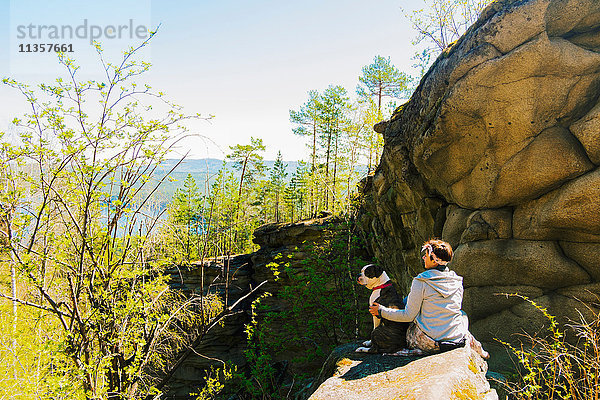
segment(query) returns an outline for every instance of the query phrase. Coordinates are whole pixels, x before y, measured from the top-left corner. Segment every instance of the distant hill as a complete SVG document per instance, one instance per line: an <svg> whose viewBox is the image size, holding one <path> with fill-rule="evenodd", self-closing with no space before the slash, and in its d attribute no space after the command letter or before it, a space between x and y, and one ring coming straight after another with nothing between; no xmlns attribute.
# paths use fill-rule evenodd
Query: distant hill
<svg viewBox="0 0 600 400"><path fill-rule="evenodd" d="M170 178L165 180L155 195L162 201L169 201L175 193L176 189L181 187L189 173L194 178L201 192L204 193L205 189L204 182L208 176L211 185L216 175L223 165L223 160L211 158L205 158L203 159L186 159L170 174ZM180 161L177 159L166 159L159 167L156 172L156 178L161 179L174 166ZM288 180L297 169L299 161L283 161L287 166ZM234 172L234 176L239 176L240 172L234 169L234 162L226 162L225 165L228 169ZM275 162L274 160L265 160L264 162L266 169L271 169Z"/></svg>

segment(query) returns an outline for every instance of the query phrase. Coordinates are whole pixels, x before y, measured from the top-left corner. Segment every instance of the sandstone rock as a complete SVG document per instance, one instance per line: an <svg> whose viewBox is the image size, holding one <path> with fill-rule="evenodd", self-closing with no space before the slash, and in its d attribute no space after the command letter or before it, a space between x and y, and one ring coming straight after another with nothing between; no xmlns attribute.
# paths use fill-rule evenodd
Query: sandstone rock
<svg viewBox="0 0 600 400"><path fill-rule="evenodd" d="M441 238L449 243L454 250L460 244L462 235L467 226L467 220L473 211L461 208L455 205L449 205L447 208L446 217Z"/></svg>
<svg viewBox="0 0 600 400"><path fill-rule="evenodd" d="M564 256L556 243L544 241L506 240L492 240L464 243L456 249L451 266L453 270L464 278L464 287L481 286L516 286L520 285L533 286L541 288L557 288L590 282L590 276L578 265Z"/></svg>
<svg viewBox="0 0 600 400"><path fill-rule="evenodd" d="M501 239L507 239L512 237L512 211L507 208L497 209L467 210L452 204L447 207L446 217L443 228L442 239L449 242L454 249L461 243L465 243L471 241Z"/></svg>
<svg viewBox="0 0 600 400"><path fill-rule="evenodd" d="M522 341L527 342L525 335L526 333L540 337L548 336L549 320L541 311L528 302L522 302L509 309L478 321L470 326L470 330L479 341L493 341L497 339L509 342ZM549 294L538 298L532 299L538 306L546 309L550 315L555 316L560 324L566 324L580 321L581 315L590 322L594 317L594 313L598 313L598 308L592 307L572 298L556 294ZM574 342L575 338L571 333L569 339ZM568 291L564 293L574 293Z"/></svg>
<svg viewBox="0 0 600 400"><path fill-rule="evenodd" d="M580 104L575 103L569 98L577 92L586 93L597 84L598 76L593 74L593 68L600 60L600 54L586 51L565 40L550 39L543 33L530 42L501 57L486 62L474 68L459 81L441 102L437 117L420 142L415 140L413 158L418 169L436 189L451 201L465 208L497 207L518 202L519 198L503 192L499 175L505 163L529 145L532 139L545 129L555 126L557 120L568 118L573 114L578 114ZM552 175L562 171L552 168L545 171L544 185L552 184L565 178ZM527 193L527 188L516 185L513 195ZM593 75L594 79L582 80L579 75ZM497 190L503 193L502 197L496 197ZM573 169L583 169L578 164Z"/></svg>
<svg viewBox="0 0 600 400"><path fill-rule="evenodd" d="M561 295L578 301L584 304L588 304L596 308L600 308L600 283L596 283L584 285L573 286L557 290L557 293Z"/></svg>
<svg viewBox="0 0 600 400"><path fill-rule="evenodd" d="M402 357L375 355L363 355L352 352L359 345L345 346L346 352L339 352L328 360L329 364L335 363L334 375L320 385L310 398L314 400L337 399L358 400L375 399L380 400L401 398L418 400L425 399L497 399L498 397L485 378L487 367L485 361L469 348L463 348L440 354L416 359Z"/></svg>
<svg viewBox="0 0 600 400"><path fill-rule="evenodd" d="M596 165L600 165L600 140L598 139L600 135L600 104L598 104L585 116L579 120L574 122L569 128L582 145L591 161ZM598 47L600 48L600 35L595 35L599 43Z"/></svg>
<svg viewBox="0 0 600 400"><path fill-rule="evenodd" d="M461 236L460 242L465 243L471 241L485 240L502 239L507 239L512 237L512 212L508 209L485 209L476 211L470 214L467 220L467 226Z"/></svg>
<svg viewBox="0 0 600 400"><path fill-rule="evenodd" d="M546 16L547 31L552 35L566 35L570 33L579 33L592 31L597 27L600 22L600 4L595 0L562 0L558 1L553 1L549 4Z"/></svg>
<svg viewBox="0 0 600 400"><path fill-rule="evenodd" d="M523 299L510 295L515 294L529 298L536 298L543 295L543 290L534 286L485 286L481 287L470 287L465 289L462 306L463 310L467 313L471 324L481 319L509 308L524 301Z"/></svg>
<svg viewBox="0 0 600 400"><path fill-rule="evenodd" d="M587 241L600 242L600 168L599 168L565 184L561 187L535 200L526 203L516 208L513 219L513 233L515 238L523 239L581 241Z"/></svg>
<svg viewBox="0 0 600 400"><path fill-rule="evenodd" d="M505 54L526 42L536 37L545 30L545 15L549 2L548 0L540 0L526 2L519 7L513 2L505 2L506 6L494 15L487 24L482 33L483 39L493 45Z"/></svg>
<svg viewBox="0 0 600 400"><path fill-rule="evenodd" d="M495 186L490 195L499 203L516 204L535 198L566 181L583 174L593 168L593 164L590 162L577 139L565 128L553 127L543 131L525 148L516 154L501 167Z"/></svg>
<svg viewBox="0 0 600 400"><path fill-rule="evenodd" d="M322 231L339 221L334 216L327 216L323 218L317 218L309 220L301 221L297 223L276 223L266 224L256 229L254 233L254 243L263 246L275 247L282 246L289 244L298 245L305 241L313 241L321 236Z"/></svg>
<svg viewBox="0 0 600 400"><path fill-rule="evenodd" d="M395 279L409 282L420 267L419 250L424 240L440 235L455 247L456 255L452 267L466 278L466 304L477 317L486 317L475 325L484 329L486 320L506 337L516 329L536 329L527 322L531 315L522 313L513 299L500 301L485 293L485 287L511 286L530 289L531 296L553 296L571 306L572 297L559 295L573 286L597 284L600 276L598 246L600 241L600 4L597 0L497 0L485 9L476 23L457 41L443 52L423 78L409 101L397 109L385 126L384 136L385 144L377 174L377 185L363 187L364 200L361 213L369 224L361 224L370 247L392 273L409 275ZM553 305L563 322L571 310Z"/></svg>
<svg viewBox="0 0 600 400"><path fill-rule="evenodd" d="M561 241L559 244L567 256L576 262L587 271L595 282L600 281L600 243L585 243Z"/></svg>

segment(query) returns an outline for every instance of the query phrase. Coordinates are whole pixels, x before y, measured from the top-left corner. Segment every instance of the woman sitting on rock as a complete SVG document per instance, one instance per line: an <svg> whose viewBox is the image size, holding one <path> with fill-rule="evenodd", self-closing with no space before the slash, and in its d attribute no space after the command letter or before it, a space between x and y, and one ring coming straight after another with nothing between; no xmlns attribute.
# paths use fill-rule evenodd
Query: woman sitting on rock
<svg viewBox="0 0 600 400"><path fill-rule="evenodd" d="M381 316L392 321L405 322L411 322L407 332L407 343L410 351L404 351L403 354L435 353L463 346L467 343L481 356L485 359L489 358L489 354L482 348L481 344L468 332L468 319L465 313L461 311L463 294L462 277L458 276L455 272L448 269L447 264L451 261L453 254L451 246L446 242L439 240L429 240L422 247L425 270L413 279L410 292L405 301L406 305L404 309L391 309L375 303L370 307L370 313L375 316Z"/></svg>

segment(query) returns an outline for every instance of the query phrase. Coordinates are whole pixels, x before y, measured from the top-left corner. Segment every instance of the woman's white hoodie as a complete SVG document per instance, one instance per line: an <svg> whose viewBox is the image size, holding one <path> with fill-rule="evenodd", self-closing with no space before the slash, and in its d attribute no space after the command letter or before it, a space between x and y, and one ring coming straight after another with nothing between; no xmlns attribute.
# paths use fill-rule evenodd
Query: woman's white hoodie
<svg viewBox="0 0 600 400"><path fill-rule="evenodd" d="M406 307L402 310L392 309L381 306L379 308L381 316L392 321L405 322L415 321L419 328L431 338L437 341L458 341L465 337L468 331L468 321L465 314L461 310L463 294L462 277L458 276L455 272L448 269L442 271L435 269L430 269L423 272L413 279L409 296L405 299Z"/></svg>

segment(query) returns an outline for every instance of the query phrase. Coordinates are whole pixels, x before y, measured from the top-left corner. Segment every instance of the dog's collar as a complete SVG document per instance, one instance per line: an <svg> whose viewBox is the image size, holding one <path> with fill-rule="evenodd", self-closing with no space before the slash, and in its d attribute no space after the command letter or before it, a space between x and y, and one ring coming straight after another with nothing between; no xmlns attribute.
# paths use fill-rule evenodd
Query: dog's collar
<svg viewBox="0 0 600 400"><path fill-rule="evenodd" d="M393 283L389 282L384 284L383 284L373 288L372 290L382 289L393 285L391 284Z"/></svg>

